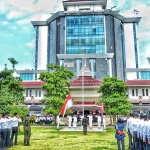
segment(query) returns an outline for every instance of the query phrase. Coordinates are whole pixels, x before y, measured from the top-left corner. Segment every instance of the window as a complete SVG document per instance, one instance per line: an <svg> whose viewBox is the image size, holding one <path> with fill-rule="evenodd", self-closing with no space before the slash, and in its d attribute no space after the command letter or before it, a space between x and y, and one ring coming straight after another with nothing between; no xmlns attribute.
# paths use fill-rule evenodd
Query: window
<svg viewBox="0 0 150 150"><path fill-rule="evenodd" d="M26 97L28 97L28 90L26 90Z"/></svg>
<svg viewBox="0 0 150 150"><path fill-rule="evenodd" d="M136 89L136 96L138 96L138 89Z"/></svg>
<svg viewBox="0 0 150 150"><path fill-rule="evenodd" d="M20 74L20 78L25 81L26 80L33 80L33 74L30 74L26 73L28 74L22 73L24 74Z"/></svg>
<svg viewBox="0 0 150 150"><path fill-rule="evenodd" d="M132 96L135 96L134 89L132 89Z"/></svg>
<svg viewBox="0 0 150 150"><path fill-rule="evenodd" d="M37 97L41 97L41 89L36 90L36 94L35 92L36 96Z"/></svg>
<svg viewBox="0 0 150 150"><path fill-rule="evenodd" d="M142 96L145 96L145 91L146 90L142 89Z"/></svg>
<svg viewBox="0 0 150 150"><path fill-rule="evenodd" d="M150 72L141 72L141 79L150 79Z"/></svg>
<svg viewBox="0 0 150 150"><path fill-rule="evenodd" d="M146 89L146 96L148 96L148 89Z"/></svg>
<svg viewBox="0 0 150 150"><path fill-rule="evenodd" d="M105 53L105 41L104 22L104 16L102 15L90 15L86 16L67 16L66 19L66 54L81 54L84 47L84 52L85 54L90 53Z"/></svg>
<svg viewBox="0 0 150 150"><path fill-rule="evenodd" d="M29 98L30 97L32 97L32 90L29 90L30 94Z"/></svg>

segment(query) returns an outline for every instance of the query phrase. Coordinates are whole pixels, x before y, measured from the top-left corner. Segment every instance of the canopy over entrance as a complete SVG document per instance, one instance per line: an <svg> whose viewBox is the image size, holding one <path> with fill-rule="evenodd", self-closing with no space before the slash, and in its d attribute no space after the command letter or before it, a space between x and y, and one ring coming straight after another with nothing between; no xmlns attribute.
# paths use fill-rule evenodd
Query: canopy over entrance
<svg viewBox="0 0 150 150"><path fill-rule="evenodd" d="M103 104L82 104L82 101L81 103L75 104L73 105L71 109L77 111L87 110L91 111L95 111L96 110L101 111L103 107ZM83 110L83 108L84 108L84 109Z"/></svg>

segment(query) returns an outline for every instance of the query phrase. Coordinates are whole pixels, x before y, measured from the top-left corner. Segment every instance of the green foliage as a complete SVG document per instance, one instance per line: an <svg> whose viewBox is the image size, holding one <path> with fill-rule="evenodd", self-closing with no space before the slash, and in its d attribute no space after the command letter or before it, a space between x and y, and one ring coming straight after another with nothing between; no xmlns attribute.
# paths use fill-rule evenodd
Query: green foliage
<svg viewBox="0 0 150 150"><path fill-rule="evenodd" d="M15 69L15 65L19 63L18 61L17 61L13 58L9 58L7 59L11 62L13 70Z"/></svg>
<svg viewBox="0 0 150 150"><path fill-rule="evenodd" d="M13 105L14 104L19 104L23 102L24 100L23 91L25 90L21 84L20 83L21 79L18 77L13 77L13 72L15 71L6 69L0 72L0 113L8 113L10 112Z"/></svg>
<svg viewBox="0 0 150 150"><path fill-rule="evenodd" d="M61 108L64 103L64 101L66 98L66 96L69 92L70 82L67 80L70 79L74 76L74 73L72 71L68 70L63 66L59 66L56 64L50 64L46 66L50 69L50 72L45 72L41 73L39 79L45 82L45 84L43 86L43 90L46 91L45 98L41 101L46 104L46 106L43 110L44 112L48 114L51 113L55 115L59 114Z"/></svg>
<svg viewBox="0 0 150 150"><path fill-rule="evenodd" d="M104 105L105 110L107 114L113 114L117 115L124 114L129 114L131 110L132 106L131 102L126 98L126 86L124 82L114 77L110 78L107 77L103 79L103 82L98 91L98 93L102 93L101 94L100 98L99 103L103 103Z"/></svg>
<svg viewBox="0 0 150 150"><path fill-rule="evenodd" d="M26 114L29 113L29 109L23 106L18 106L14 105L13 107L12 105L12 108L10 112L11 116L14 116L14 113L17 113L19 115L22 120L22 121L26 118Z"/></svg>

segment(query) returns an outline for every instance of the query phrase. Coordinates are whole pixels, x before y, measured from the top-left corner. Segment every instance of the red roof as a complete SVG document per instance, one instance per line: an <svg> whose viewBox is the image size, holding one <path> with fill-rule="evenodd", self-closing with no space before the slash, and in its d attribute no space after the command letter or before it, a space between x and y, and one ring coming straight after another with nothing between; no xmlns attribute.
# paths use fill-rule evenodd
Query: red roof
<svg viewBox="0 0 150 150"><path fill-rule="evenodd" d="M79 76L79 77L71 81L71 86L82 86L82 84L84 79L84 84L83 85L86 86L101 86L99 85L103 82L99 80L94 78L91 76L83 76L85 77Z"/></svg>
<svg viewBox="0 0 150 150"><path fill-rule="evenodd" d="M20 83L24 86L22 87L40 87L45 83L41 81L24 81Z"/></svg>
<svg viewBox="0 0 150 150"><path fill-rule="evenodd" d="M150 86L150 80L128 80L124 83L128 86L147 86L145 85Z"/></svg>

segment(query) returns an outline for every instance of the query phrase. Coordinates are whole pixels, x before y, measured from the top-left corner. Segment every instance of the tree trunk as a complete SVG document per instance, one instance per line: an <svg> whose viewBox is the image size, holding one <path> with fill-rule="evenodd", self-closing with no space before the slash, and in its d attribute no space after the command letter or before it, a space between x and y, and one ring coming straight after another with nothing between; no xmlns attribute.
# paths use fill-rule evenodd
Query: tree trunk
<svg viewBox="0 0 150 150"><path fill-rule="evenodd" d="M57 116L58 115L54 115L54 125L57 125L57 118L56 120Z"/></svg>
<svg viewBox="0 0 150 150"><path fill-rule="evenodd" d="M112 126L112 115L110 113L110 122Z"/></svg>

